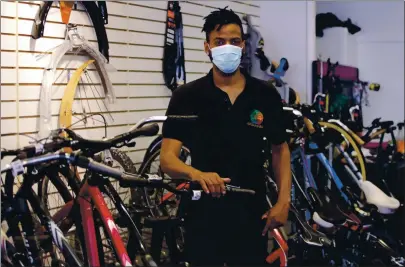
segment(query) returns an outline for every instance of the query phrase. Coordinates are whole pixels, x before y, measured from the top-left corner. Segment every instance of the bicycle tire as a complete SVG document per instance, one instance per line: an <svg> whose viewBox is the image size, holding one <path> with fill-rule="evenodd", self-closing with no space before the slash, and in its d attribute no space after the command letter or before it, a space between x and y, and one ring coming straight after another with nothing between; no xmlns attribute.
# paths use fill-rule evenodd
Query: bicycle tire
<svg viewBox="0 0 405 267"><path fill-rule="evenodd" d="M165 209L163 205L155 205L158 203L151 203L153 202L150 197L150 195L147 188L142 188L137 190L137 198L134 202L138 201L138 203L141 203L147 207L149 207L152 216L156 217L160 214L164 216L169 216L168 212ZM160 147L149 154L149 155L143 163L141 168L137 171L140 176L144 176L150 172L150 168L153 162L155 162L161 151ZM184 163L191 152L187 148L183 146L180 153L180 158ZM158 194L163 195L163 190L155 190L155 196ZM161 170L159 165L158 172L159 176L164 176L164 174ZM157 207L157 208L153 210L153 207Z"/></svg>
<svg viewBox="0 0 405 267"><path fill-rule="evenodd" d="M163 196L164 190L154 190L155 198L155 204L151 199L148 192L147 188L143 188L138 191L138 197L143 199L137 201L142 201L146 208L149 208L150 214L152 217L167 216L178 216L178 209L176 208L175 212L170 212L166 205L160 204L160 199L156 200L156 196ZM138 174L142 176L150 172L150 167L153 162L155 162L161 151L160 152L160 147L151 152L142 165L143 167L139 169ZM176 233L176 241L177 249L181 252L184 248L184 237L185 231L183 227L179 227ZM185 162L190 154L190 152L187 147L182 147L180 155L180 159ZM160 163L159 165L160 175L164 176L164 175L160 168Z"/></svg>
<svg viewBox="0 0 405 267"><path fill-rule="evenodd" d="M358 156L358 163L360 167L360 171L362 176L362 180L365 181L367 177L366 174L366 169L364 161L365 158L361 150L358 145L354 140L349 133L342 128L332 123L326 122L319 122L319 124L323 127L334 129L344 136L349 143Z"/></svg>

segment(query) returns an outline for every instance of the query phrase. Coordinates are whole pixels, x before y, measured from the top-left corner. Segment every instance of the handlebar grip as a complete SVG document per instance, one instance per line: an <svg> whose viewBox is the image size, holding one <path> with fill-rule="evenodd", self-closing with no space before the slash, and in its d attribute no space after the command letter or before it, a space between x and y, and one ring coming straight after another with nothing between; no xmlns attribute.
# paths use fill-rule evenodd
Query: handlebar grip
<svg viewBox="0 0 405 267"><path fill-rule="evenodd" d="M316 133L314 132L316 131L315 128L313 126L313 124L308 118L304 117L304 123L310 134Z"/></svg>
<svg viewBox="0 0 405 267"><path fill-rule="evenodd" d="M231 187L227 187L226 190L227 192L238 193L242 193L247 194L254 195L257 193L253 190L249 189L235 188Z"/></svg>
<svg viewBox="0 0 405 267"><path fill-rule="evenodd" d="M198 115L167 115L166 118L166 120L184 120L189 121L187 120L193 121L191 120L196 120L198 119Z"/></svg>
<svg viewBox="0 0 405 267"><path fill-rule="evenodd" d="M117 179L121 179L122 175L123 177L123 172L122 172L117 169L108 166L89 159L84 157L79 157L77 161L76 160L76 165L80 167L86 168L86 166L89 170L111 177Z"/></svg>
<svg viewBox="0 0 405 267"><path fill-rule="evenodd" d="M250 189L246 189L234 187L232 187L228 185L226 185L226 191L232 193L240 193L244 194L255 195L256 192L255 191ZM191 192L191 196L192 200L198 200L204 195L210 195L210 193L206 193L202 190L192 190Z"/></svg>
<svg viewBox="0 0 405 267"><path fill-rule="evenodd" d="M120 186L125 188L132 187L138 187L150 185L152 184L152 182L140 176L135 174L123 173L122 173L120 178L121 178L119 182Z"/></svg>

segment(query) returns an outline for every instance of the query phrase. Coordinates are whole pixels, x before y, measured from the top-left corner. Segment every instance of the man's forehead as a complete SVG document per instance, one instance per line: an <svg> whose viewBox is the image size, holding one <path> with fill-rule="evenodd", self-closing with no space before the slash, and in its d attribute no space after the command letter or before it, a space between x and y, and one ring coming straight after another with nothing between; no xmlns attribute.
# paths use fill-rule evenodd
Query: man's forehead
<svg viewBox="0 0 405 267"><path fill-rule="evenodd" d="M222 35L236 35L240 36L241 35L241 31L239 26L236 24L229 24L225 25L222 25L222 26L219 31L218 28L221 26L219 25L216 26L214 31L212 31L212 33L219 37Z"/></svg>

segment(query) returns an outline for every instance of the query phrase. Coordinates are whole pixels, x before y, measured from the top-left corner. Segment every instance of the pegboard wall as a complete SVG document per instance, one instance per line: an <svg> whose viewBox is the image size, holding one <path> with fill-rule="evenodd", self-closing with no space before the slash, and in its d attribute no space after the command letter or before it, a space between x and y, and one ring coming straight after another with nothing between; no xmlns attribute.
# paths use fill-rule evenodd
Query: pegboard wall
<svg viewBox="0 0 405 267"><path fill-rule="evenodd" d="M124 132L142 118L157 115L164 115L172 92L163 85L162 63L167 1L107 1L108 16L106 28L109 41L110 63L118 70L109 73L117 98L116 103L108 106L108 111L101 105L99 97L90 93L80 95L80 100L92 112L110 113L105 116L108 123L108 138ZM64 40L66 27L61 21L60 11L56 2L49 12L45 26L44 37L34 41L30 36L31 30L35 15L40 6L38 1L23 2L1 1L1 148L14 149L26 145L33 140L27 136L36 136L39 116L38 108L41 83L45 66L48 64L50 51ZM186 78L188 83L203 76L211 69L211 64L203 49L205 33L201 32L204 17L216 8L228 6L240 15L247 14L251 15L253 24L259 28L260 1L180 1L183 16ZM58 67L55 83L52 90L52 103L53 125L57 127L60 102L71 73L87 59L86 55L66 55ZM97 48L97 40L91 21L83 7L79 3L77 10L73 10L69 22L77 24L80 33ZM98 139L104 137L104 127L99 121L94 121L81 128L78 126L78 133L86 137ZM147 147L154 137L138 139L136 148L126 149L132 160L139 164ZM84 91L93 86L100 86L97 74L93 85L83 83ZM90 77L96 73L93 68L89 68ZM2 166L9 161L4 159Z"/></svg>

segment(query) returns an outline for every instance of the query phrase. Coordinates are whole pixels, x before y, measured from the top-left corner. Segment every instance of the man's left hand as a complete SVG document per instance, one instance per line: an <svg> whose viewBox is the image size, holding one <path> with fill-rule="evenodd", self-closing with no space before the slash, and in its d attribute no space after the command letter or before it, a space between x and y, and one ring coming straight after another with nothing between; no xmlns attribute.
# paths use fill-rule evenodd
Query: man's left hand
<svg viewBox="0 0 405 267"><path fill-rule="evenodd" d="M278 227L283 226L287 222L289 211L289 207L290 207L289 203L277 202L269 211L262 216L262 219L265 219L267 216L267 220L266 225L262 233L264 237L268 231Z"/></svg>

